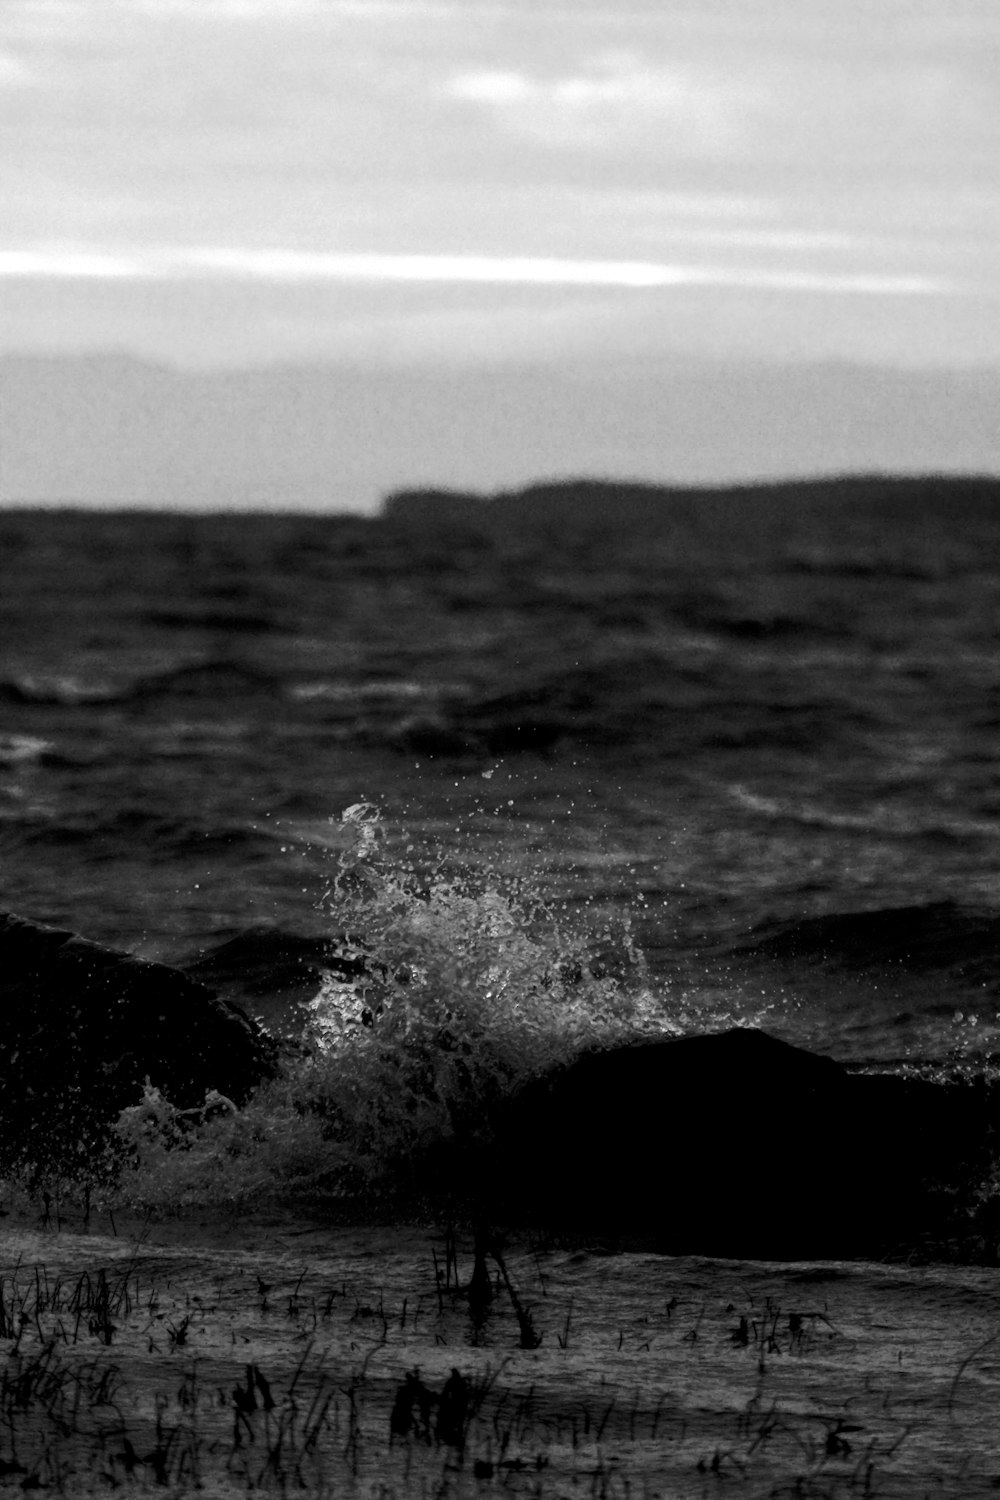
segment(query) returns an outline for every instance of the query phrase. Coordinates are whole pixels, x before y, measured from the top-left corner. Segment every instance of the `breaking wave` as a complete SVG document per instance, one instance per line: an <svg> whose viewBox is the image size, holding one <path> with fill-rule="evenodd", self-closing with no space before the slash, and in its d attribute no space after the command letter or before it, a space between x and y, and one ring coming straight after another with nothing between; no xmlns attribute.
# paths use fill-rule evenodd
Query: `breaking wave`
<svg viewBox="0 0 1000 1500"><path fill-rule="evenodd" d="M625 917L585 934L539 897L528 877L495 870L475 877L406 865L387 856L386 831L376 806L359 802L331 821L325 841L332 873L322 901L333 934L318 993L301 1008L302 1033L286 1043L279 1078L263 1086L242 1110L220 1095L209 1096L204 1110L179 1112L150 1087L140 1103L124 1112L117 1130L130 1162L116 1193L130 1202L169 1210L197 1203L238 1204L269 1198L332 1199L414 1187L414 1171L427 1150L454 1140L472 1144L487 1137L495 1109L526 1081L586 1050L675 1029L646 982L645 966Z"/></svg>

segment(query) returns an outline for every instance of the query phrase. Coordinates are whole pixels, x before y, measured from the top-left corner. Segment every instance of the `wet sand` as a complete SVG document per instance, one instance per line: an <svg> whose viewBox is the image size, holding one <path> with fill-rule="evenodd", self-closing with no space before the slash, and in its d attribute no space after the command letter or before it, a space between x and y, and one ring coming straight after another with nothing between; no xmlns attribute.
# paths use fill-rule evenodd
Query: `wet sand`
<svg viewBox="0 0 1000 1500"><path fill-rule="evenodd" d="M472 1241L429 1225L334 1226L276 1218L191 1218L160 1223L49 1227L12 1215L4 1220L0 1266L2 1393L0 1400L0 1490L42 1488L53 1494L283 1494L392 1496L893 1496L993 1494L1000 1483L1000 1277L990 1269L848 1263L774 1264L607 1252L606 1247L510 1239L489 1266L491 1299L471 1308Z"/></svg>

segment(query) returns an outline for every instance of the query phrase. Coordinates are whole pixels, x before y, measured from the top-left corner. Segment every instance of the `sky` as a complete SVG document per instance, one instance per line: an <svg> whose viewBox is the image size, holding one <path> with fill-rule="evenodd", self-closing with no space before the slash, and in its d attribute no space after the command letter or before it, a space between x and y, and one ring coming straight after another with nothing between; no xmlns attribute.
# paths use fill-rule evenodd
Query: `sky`
<svg viewBox="0 0 1000 1500"><path fill-rule="evenodd" d="M690 359L785 366L837 360L926 374L1000 370L1000 9L995 0L277 0L3 0L0 24L0 355L120 352L192 372L302 361L421 371L580 367Z"/></svg>

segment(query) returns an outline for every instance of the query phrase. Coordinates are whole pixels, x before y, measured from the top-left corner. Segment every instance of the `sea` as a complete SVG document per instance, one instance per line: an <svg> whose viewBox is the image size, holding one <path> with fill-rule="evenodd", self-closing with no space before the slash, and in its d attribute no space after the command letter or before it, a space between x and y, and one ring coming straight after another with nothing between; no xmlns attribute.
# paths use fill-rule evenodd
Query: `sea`
<svg viewBox="0 0 1000 1500"><path fill-rule="evenodd" d="M4 1201L0 1248L0 1488L78 1494L300 1493L393 1496L635 1497L988 1495L999 1481L996 1255L903 1254L887 1263L780 1265L665 1255L543 1234L506 1241L486 1322L471 1316L472 1234L440 1216L331 1213L338 1193L393 1180L411 1151L580 1049L753 1026L859 1069L953 1078L994 1072L1000 1052L1000 648L1000 516L991 497L967 504L946 483L928 495L760 493L671 505L649 525L609 508L587 521L468 511L352 516L10 510L0 515L0 908L190 972L261 1019L281 1041L283 1074L246 1104L178 1137L163 1101L148 1095L121 1117L137 1166L101 1200ZM733 1170L759 1160L762 1193L785 1192L748 1120ZM662 1142L650 1141L650 1191L670 1191ZM850 1162L831 1191L850 1193Z"/></svg>
<svg viewBox="0 0 1000 1500"><path fill-rule="evenodd" d="M419 916L437 891L436 942L449 953L460 922L492 935L491 983L517 948L522 987L536 947L540 974L565 955L602 979L593 1005L606 1009L609 986L626 995L614 1035L708 1031L750 1024L863 1069L983 1070L1000 1054L1000 645L1000 517L993 498L963 505L946 484L917 503L829 487L819 501L752 491L721 504L665 504L655 526L617 521L613 503L596 519L481 525L458 510L440 517L36 510L0 514L0 907L148 959L186 967L245 937L255 965L251 1010L301 1020L308 998L261 979L261 957L365 935L366 909L405 897Z"/></svg>

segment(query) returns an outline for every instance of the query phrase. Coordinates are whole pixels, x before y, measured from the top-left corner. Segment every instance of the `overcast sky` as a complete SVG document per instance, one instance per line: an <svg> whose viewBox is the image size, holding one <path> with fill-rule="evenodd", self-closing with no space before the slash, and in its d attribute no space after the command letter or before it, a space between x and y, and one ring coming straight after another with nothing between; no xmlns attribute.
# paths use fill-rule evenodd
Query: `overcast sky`
<svg viewBox="0 0 1000 1500"><path fill-rule="evenodd" d="M775 360L833 356L914 367L1000 365L1000 7L995 0L539 0L41 0L4 0L0 8L0 351L116 349L198 366L306 358L474 364L674 353Z"/></svg>

